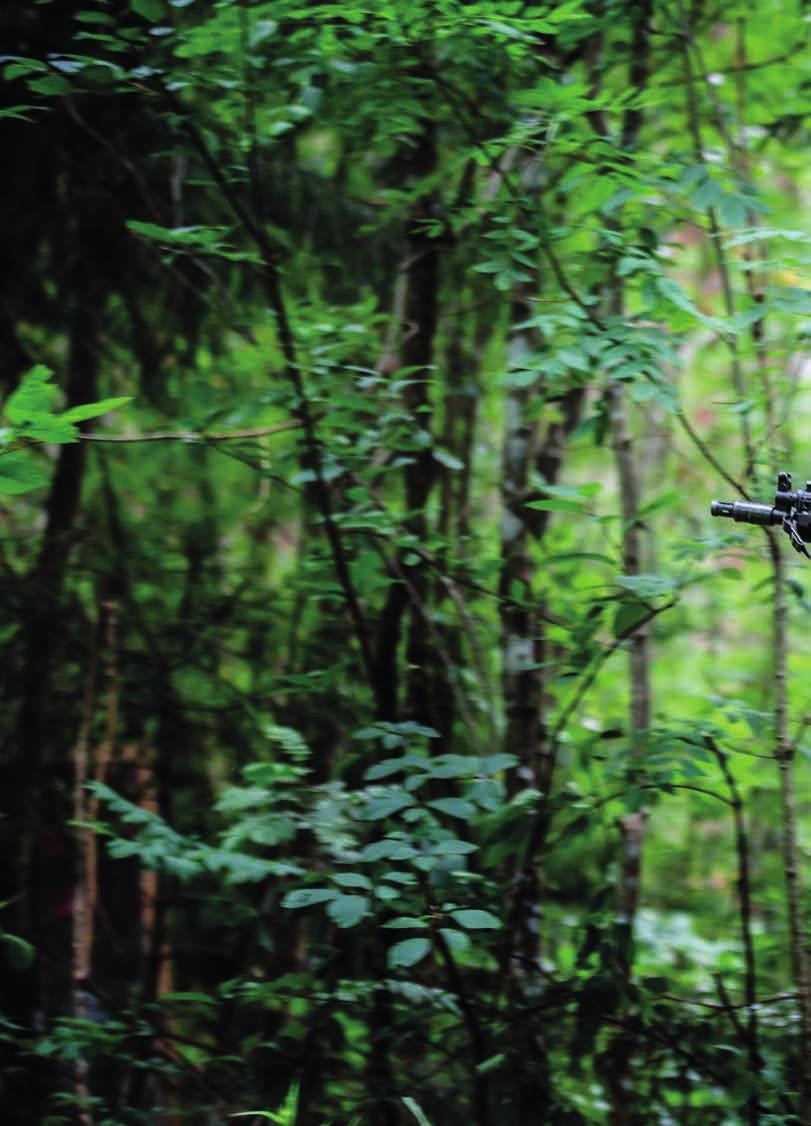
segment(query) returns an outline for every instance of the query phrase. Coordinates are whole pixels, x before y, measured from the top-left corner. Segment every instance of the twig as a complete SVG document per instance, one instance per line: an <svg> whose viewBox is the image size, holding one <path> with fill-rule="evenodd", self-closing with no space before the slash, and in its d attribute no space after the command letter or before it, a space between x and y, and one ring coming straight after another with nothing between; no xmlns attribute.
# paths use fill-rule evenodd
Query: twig
<svg viewBox="0 0 811 1126"><path fill-rule="evenodd" d="M742 484L733 477L720 463L709 448L695 430L685 414L680 410L675 413L678 421L696 447L704 458L735 491L745 500L751 500L750 496Z"/></svg>
<svg viewBox="0 0 811 1126"><path fill-rule="evenodd" d="M787 664L788 658L787 607L785 589L785 562L780 544L771 529L766 528L774 578L775 598L773 621L773 634L775 701L775 756L778 767L782 821L782 849L785 872L790 946L793 975L799 998L801 1033L801 1107L805 1122L811 1117L811 976L805 940L803 888L800 877L793 759L795 749L789 737L788 724Z"/></svg>
<svg viewBox="0 0 811 1126"><path fill-rule="evenodd" d="M736 75L741 71L755 71L788 61L806 46L804 42L791 49L763 60L750 62L725 68L721 67L713 68L713 73L720 75ZM655 83L655 88L675 87L682 87L686 81L700 82L704 80L704 75L695 75L688 79L683 76L677 79L670 79Z"/></svg>
<svg viewBox="0 0 811 1126"><path fill-rule="evenodd" d="M646 614L637 622L622 632L608 645L600 651L590 671L583 679L568 704L562 711L560 716L554 727L552 735L552 742L557 743L562 732L574 711L580 704L607 660L616 651L639 630L645 627L652 619L676 605L675 599L659 607L650 608Z"/></svg>
<svg viewBox="0 0 811 1126"><path fill-rule="evenodd" d="M693 81L694 75L690 49L694 47L692 33L684 6L683 0L678 0L678 10L682 25L682 42L686 81L687 120L693 146L696 163L706 168L699 113ZM725 312L730 319L734 314L735 306L728 262L721 239L721 229L715 207L710 206L706 210L711 242L715 256ZM735 335L727 332L724 336L730 354L733 384L740 403L745 399L745 387L739 347ZM744 412L740 417L740 422L746 460L744 479L748 478L755 465L755 450L748 418Z"/></svg>
<svg viewBox="0 0 811 1126"><path fill-rule="evenodd" d="M192 431L166 431L137 434L113 435L94 433L81 433L79 436L82 441L113 443L137 443L153 441L206 442L221 442L263 437L299 428L303 425L297 419L271 427L255 428L218 432Z"/></svg>
<svg viewBox="0 0 811 1126"><path fill-rule="evenodd" d="M258 221L246 207L226 177L220 164L212 153L204 136L177 95L162 84L157 90L180 119L182 127L227 204L255 244L262 258L262 274L267 301L275 317L277 334L284 361L284 373L294 393L293 414L303 428L306 453L305 464L313 471L315 500L321 515L335 571L358 645L367 682L374 694L378 713L381 707L380 685L366 621L352 577L340 532L335 520L329 488L324 475L322 451L315 417L307 394L297 353L297 347L279 277L277 249Z"/></svg>
<svg viewBox="0 0 811 1126"><path fill-rule="evenodd" d="M779 994L764 998L756 998L750 1001L720 1003L692 997L685 997L667 993L658 995L660 999L667 1000L677 1003L698 1006L721 1012L725 1012L731 1009L738 1010L743 1010L752 1006L758 1007L798 1000L799 995L795 992Z"/></svg>
<svg viewBox="0 0 811 1126"><path fill-rule="evenodd" d="M94 841L92 830L80 827L87 820L85 787L88 776L89 741L96 705L101 629L98 623L93 635L87 666L81 719L71 757L73 761L73 817L76 825L75 876L72 928L72 971L73 1015L79 1020L87 1018L86 987L91 971L91 953L93 933L93 909L95 900ZM81 1053L76 1057L74 1069L75 1090L79 1106L77 1113L81 1126L93 1126L93 1115L90 1109L89 1064L85 1054Z"/></svg>
<svg viewBox="0 0 811 1126"><path fill-rule="evenodd" d="M749 1012L746 1030L741 1029L739 1033L748 1050L750 1066L754 1075L759 1076L762 1066L758 1043L757 1015L753 1007L757 991L756 962L752 926L752 907L748 835L743 813L743 802L734 776L729 765L728 756L710 735L703 741L716 758L729 790L734 819L738 872L738 891L741 937L744 952L745 970L745 996ZM719 991L724 989L723 983L717 978ZM722 996L722 1002L729 1005L729 997Z"/></svg>

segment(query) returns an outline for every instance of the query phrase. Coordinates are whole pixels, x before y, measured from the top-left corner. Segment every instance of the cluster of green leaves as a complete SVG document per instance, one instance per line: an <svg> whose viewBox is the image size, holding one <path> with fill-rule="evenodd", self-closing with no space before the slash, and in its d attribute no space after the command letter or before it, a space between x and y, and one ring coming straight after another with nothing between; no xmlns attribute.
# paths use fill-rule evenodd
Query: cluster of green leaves
<svg viewBox="0 0 811 1126"><path fill-rule="evenodd" d="M7 399L3 407L4 424L0 429L0 493L21 494L43 487L51 479L47 469L28 447L43 445L60 445L79 441L79 424L112 411L131 401L131 396L119 396L77 406L57 413L53 408L59 392L58 385L52 382L53 371L39 363L24 374L18 387Z"/></svg>
<svg viewBox="0 0 811 1126"><path fill-rule="evenodd" d="M289 910L324 906L326 917L340 929L350 929L368 920L392 930L430 931L435 926L455 954L468 954L475 932L497 930L502 923L492 912L473 905L488 893L480 875L466 869L465 859L480 847L453 831L455 821L471 830L489 814L485 839L494 835L498 821L528 807L524 795L506 803L500 773L517 762L511 755L495 755L483 759L451 754L432 756L414 751L379 763L366 771L367 787L349 790L335 783L309 789L301 783L307 767L275 761L251 763L242 770L245 784L224 789L215 808L227 821L216 846L180 835L157 814L121 797L102 782L90 783L90 789L126 832L123 836L102 819L87 826L112 839L107 844L112 857L136 856L146 868L168 873L183 882L220 878L227 887L262 882L274 877L287 884L300 883L282 896L281 905ZM301 863L272 859L262 853L283 847L305 832L314 833L329 884L313 883ZM429 936L403 938L388 950L390 968L409 968L433 949ZM357 738L404 741L415 736L436 737L437 733L409 723L359 731ZM462 796L430 798L418 794L436 780L463 782ZM271 735L297 747L295 733L272 727ZM364 844L372 825L380 823L371 840ZM424 902L430 889L430 910Z"/></svg>

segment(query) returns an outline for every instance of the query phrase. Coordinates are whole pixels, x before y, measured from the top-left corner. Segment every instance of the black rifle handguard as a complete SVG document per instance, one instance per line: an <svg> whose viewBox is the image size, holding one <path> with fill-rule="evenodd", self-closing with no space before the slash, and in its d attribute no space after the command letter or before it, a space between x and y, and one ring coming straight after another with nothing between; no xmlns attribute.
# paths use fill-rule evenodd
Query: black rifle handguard
<svg viewBox="0 0 811 1126"><path fill-rule="evenodd" d="M773 505L744 501L729 502L716 500L711 503L711 516L728 518L738 522L764 526L781 525L787 534L795 550L811 558L805 544L811 542L811 481L807 481L803 490L792 491L791 474L779 473Z"/></svg>

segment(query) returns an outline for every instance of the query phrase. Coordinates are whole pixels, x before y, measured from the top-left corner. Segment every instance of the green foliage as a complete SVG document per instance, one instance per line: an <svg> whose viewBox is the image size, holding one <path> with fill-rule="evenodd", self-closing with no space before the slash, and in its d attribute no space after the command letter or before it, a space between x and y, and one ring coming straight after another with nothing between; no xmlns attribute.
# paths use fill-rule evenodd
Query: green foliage
<svg viewBox="0 0 811 1126"><path fill-rule="evenodd" d="M262 1111L252 1111L240 1112L229 1115L230 1118L251 1117L256 1117L274 1122L283 1126L295 1126L299 1091L299 1084L293 1083L283 1103L276 1112Z"/></svg>
<svg viewBox="0 0 811 1126"><path fill-rule="evenodd" d="M22 972L29 968L34 956L34 950L30 943L16 935L0 931L0 942L6 962L15 971Z"/></svg>
<svg viewBox="0 0 811 1126"><path fill-rule="evenodd" d="M0 734L9 793L0 959L9 981L1 1024L3 1121L130 1123L251 1117L283 1123L551 1123L801 1121L809 1042L801 1011L807 809L807 579L754 529L710 525L712 496L769 498L776 469L804 470L810 300L807 15L796 5L399 0L363 5L293 0L130 0L124 5L43 2L1 17L7 99L0 120L11 162L0 341L5 386L0 448L3 699ZM86 433L85 423L127 405L125 432ZM791 652L786 664L775 647L787 622Z"/></svg>
<svg viewBox="0 0 811 1126"><path fill-rule="evenodd" d="M51 382L52 370L39 363L24 374L17 388L7 399L3 408L3 414L8 424L0 429L0 493L21 494L40 488L49 482L49 475L42 465L24 448L34 444L64 444L79 441L79 423L105 414L131 401L131 396L120 396L72 407L57 414L52 408L59 389Z"/></svg>

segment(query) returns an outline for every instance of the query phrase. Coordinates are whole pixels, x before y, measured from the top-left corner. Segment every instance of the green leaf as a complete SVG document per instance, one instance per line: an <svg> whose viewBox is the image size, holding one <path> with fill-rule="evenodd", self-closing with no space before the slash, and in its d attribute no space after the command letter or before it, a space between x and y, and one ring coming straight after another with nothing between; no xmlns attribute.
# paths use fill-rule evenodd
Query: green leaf
<svg viewBox="0 0 811 1126"><path fill-rule="evenodd" d="M432 757L424 763L425 769L435 778L449 779L454 778L464 778L474 776L481 772L482 763L478 757L454 754L444 754Z"/></svg>
<svg viewBox="0 0 811 1126"><path fill-rule="evenodd" d="M23 423L18 429L17 437L25 440L51 444L67 444L78 441L78 432L75 426L65 420L61 416L51 415L43 415L35 422Z"/></svg>
<svg viewBox="0 0 811 1126"><path fill-rule="evenodd" d="M449 928L440 928L440 931L452 953L457 954L461 954L465 953L470 949L471 943L470 937L466 932Z"/></svg>
<svg viewBox="0 0 811 1126"><path fill-rule="evenodd" d="M210 1004L218 1004L217 998L208 994L197 992L173 992L160 995L159 1000L162 1002L171 1001Z"/></svg>
<svg viewBox="0 0 811 1126"><path fill-rule="evenodd" d="M375 764L367 769L364 774L364 779L370 781L375 781L403 771L409 766L419 761L415 756L401 756L403 757L383 760Z"/></svg>
<svg viewBox="0 0 811 1126"><path fill-rule="evenodd" d="M635 627L649 615L649 611L642 603L635 601L631 602L623 602L618 606L613 623L613 633L614 639L624 637L633 631Z"/></svg>
<svg viewBox="0 0 811 1126"><path fill-rule="evenodd" d="M389 882L400 885L413 885L416 881L416 876L411 871L388 871L383 874L381 878Z"/></svg>
<svg viewBox="0 0 811 1126"><path fill-rule="evenodd" d="M24 374L19 385L6 401L4 412L9 421L15 425L21 425L25 423L39 420L44 416L51 414L53 401L57 390L56 386L50 382L52 374L51 370L43 365L37 365Z"/></svg>
<svg viewBox="0 0 811 1126"><path fill-rule="evenodd" d="M545 482L540 486L546 497L576 500L581 501L589 497L595 496L602 490L602 483L597 481L577 485L553 484Z"/></svg>
<svg viewBox="0 0 811 1126"><path fill-rule="evenodd" d="M655 574L643 573L643 574L619 576L616 580L617 585L636 594L639 598L646 599L671 593L679 587L678 582L669 577Z"/></svg>
<svg viewBox="0 0 811 1126"><path fill-rule="evenodd" d="M727 227L744 227L747 223L747 201L742 197L735 195L727 195L722 198L719 205L719 217L722 224Z"/></svg>
<svg viewBox="0 0 811 1126"><path fill-rule="evenodd" d="M169 248L176 248L180 251L193 252L206 255L212 255L229 261L259 263L259 258L255 251L235 249L222 240L229 229L224 227L199 225L171 228L165 228L153 223L130 220L126 225L136 235L153 240ZM309 479L299 474L301 480ZM275 241L283 241L278 236Z"/></svg>
<svg viewBox="0 0 811 1126"><path fill-rule="evenodd" d="M448 451L438 447L432 451L434 459L446 468L453 470L460 470L464 468L464 464L461 460L454 456Z"/></svg>
<svg viewBox="0 0 811 1126"><path fill-rule="evenodd" d="M416 1100L408 1096L403 1096L402 1101L407 1110L414 1116L419 1126L432 1126L429 1120L420 1107Z"/></svg>
<svg viewBox="0 0 811 1126"><path fill-rule="evenodd" d="M28 455L20 451L11 451L0 455L0 493L13 494L22 494L47 485L50 477L45 470Z"/></svg>
<svg viewBox="0 0 811 1126"><path fill-rule="evenodd" d="M470 842L456 839L451 839L435 843L432 847L432 852L436 855L442 856L461 855L467 854L477 850L478 846Z"/></svg>
<svg viewBox="0 0 811 1126"><path fill-rule="evenodd" d="M421 937L414 937L395 944L388 952L387 960L390 968L407 968L412 966L423 959L431 951L431 943L429 939Z"/></svg>
<svg viewBox="0 0 811 1126"><path fill-rule="evenodd" d="M279 1116L271 1112L262 1110L252 1110L254 1111L238 1112L229 1114L229 1118L246 1117L257 1117L266 1119L278 1123L282 1122Z"/></svg>
<svg viewBox="0 0 811 1126"><path fill-rule="evenodd" d="M149 222L130 220L126 224L127 228L135 234L164 243L186 246L197 246L207 243L216 243L223 233L223 228L217 227L192 226L172 228L168 228Z"/></svg>
<svg viewBox="0 0 811 1126"><path fill-rule="evenodd" d="M625 277L630 275L637 271L645 268L649 261L646 257L636 254L632 254L621 257L617 264L616 272L619 277Z"/></svg>
<svg viewBox="0 0 811 1126"><path fill-rule="evenodd" d="M402 890L385 884L380 884L376 889L376 895L379 900L383 902L393 902L402 898Z"/></svg>
<svg viewBox="0 0 811 1126"><path fill-rule="evenodd" d="M363 820L379 820L384 819L414 804L414 797L399 786L377 796L370 797L358 817Z"/></svg>
<svg viewBox="0 0 811 1126"><path fill-rule="evenodd" d="M4 78L8 81L34 73L45 73L48 69L47 64L41 60L16 56L3 68Z"/></svg>
<svg viewBox="0 0 811 1126"><path fill-rule="evenodd" d="M359 873L350 872L352 873L341 873L333 874L331 877L335 883L342 887L355 888L366 890L371 890L373 886L371 880L367 877Z"/></svg>
<svg viewBox="0 0 811 1126"><path fill-rule="evenodd" d="M462 909L450 912L450 917L459 925L467 929L498 929L502 926L500 920L488 911L477 909Z"/></svg>
<svg viewBox="0 0 811 1126"><path fill-rule="evenodd" d="M130 8L136 13L151 22L159 22L165 18L166 14L166 9L163 0L130 0Z"/></svg>
<svg viewBox="0 0 811 1126"><path fill-rule="evenodd" d="M306 888L291 891L285 894L281 902L283 907L292 909L305 908L334 899L339 893L330 888Z"/></svg>
<svg viewBox="0 0 811 1126"><path fill-rule="evenodd" d="M337 895L328 904L326 910L327 915L341 928L345 929L355 926L368 914L370 902L367 897L354 895Z"/></svg>
<svg viewBox="0 0 811 1126"><path fill-rule="evenodd" d="M384 839L371 843L363 848L361 854L365 860L374 862L381 859L398 860L408 860L418 855L417 850L411 845L399 840L391 839Z"/></svg>
<svg viewBox="0 0 811 1126"><path fill-rule="evenodd" d="M488 1059L477 1065L476 1070L479 1074L487 1074L498 1069L507 1058L505 1053L499 1053L488 1058Z"/></svg>
<svg viewBox="0 0 811 1126"><path fill-rule="evenodd" d="M114 410L132 401L133 396L120 396L100 400L96 402L79 405L69 409L62 413L61 418L73 423L82 421L97 417Z"/></svg>
<svg viewBox="0 0 811 1126"><path fill-rule="evenodd" d="M584 500L579 500L560 498L549 498L533 501L525 502L525 507L535 510L557 512L581 512L585 504Z"/></svg>
<svg viewBox="0 0 811 1126"><path fill-rule="evenodd" d="M452 816L467 820L474 816L476 812L475 806L471 803L462 799L450 797L437 799L427 803L429 807Z"/></svg>
<svg viewBox="0 0 811 1126"><path fill-rule="evenodd" d="M501 782L492 778L481 778L472 783L468 790L468 798L481 808L489 812L493 812L502 806L504 795L504 788Z"/></svg>
<svg viewBox="0 0 811 1126"><path fill-rule="evenodd" d="M403 916L388 921L383 925L385 929L423 929L427 928L428 924L423 918Z"/></svg>
<svg viewBox="0 0 811 1126"><path fill-rule="evenodd" d="M692 207L698 210L704 210L716 206L721 198L721 190L719 186L716 182L705 175L693 192L690 197L690 203Z"/></svg>
<svg viewBox="0 0 811 1126"><path fill-rule="evenodd" d="M27 85L31 91L48 96L61 96L73 93L73 86L67 79L60 75L49 75L51 74L28 81Z"/></svg>
<svg viewBox="0 0 811 1126"><path fill-rule="evenodd" d="M675 491L669 491L640 506L637 511L637 517L648 515L663 508L674 506L682 502L684 498L682 493Z"/></svg>
<svg viewBox="0 0 811 1126"><path fill-rule="evenodd" d="M518 756L508 753L499 753L485 757L482 763L482 768L485 773L492 774L515 767L519 762Z"/></svg>
<svg viewBox="0 0 811 1126"><path fill-rule="evenodd" d="M27 970L33 962L34 954L34 947L19 936L3 932L0 936L0 941L3 946L6 959L13 970L20 972Z"/></svg>
<svg viewBox="0 0 811 1126"><path fill-rule="evenodd" d="M0 109L0 120L7 118L27 122L31 122L35 119L29 115L31 111L35 111L38 107L25 104L11 106Z"/></svg>

